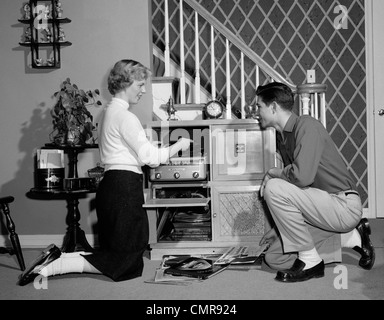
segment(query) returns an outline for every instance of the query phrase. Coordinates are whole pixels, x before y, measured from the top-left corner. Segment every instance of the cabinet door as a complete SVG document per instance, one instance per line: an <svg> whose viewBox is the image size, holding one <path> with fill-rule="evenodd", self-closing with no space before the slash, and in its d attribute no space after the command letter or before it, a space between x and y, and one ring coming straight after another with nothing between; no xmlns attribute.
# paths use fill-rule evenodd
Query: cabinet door
<svg viewBox="0 0 384 320"><path fill-rule="evenodd" d="M268 225L266 221L264 202L260 199L259 192L260 186L238 185L234 186L216 186L212 188L212 211L213 217L212 224L213 230L213 240L217 242L251 242L257 245Z"/></svg>
<svg viewBox="0 0 384 320"><path fill-rule="evenodd" d="M245 181L258 180L262 179L265 173L270 167L274 166L273 162L273 151L274 149L270 135L270 131L262 131L257 123L253 125L234 125L230 126L222 125L213 126L212 131L212 159L213 181L220 181L228 180Z"/></svg>

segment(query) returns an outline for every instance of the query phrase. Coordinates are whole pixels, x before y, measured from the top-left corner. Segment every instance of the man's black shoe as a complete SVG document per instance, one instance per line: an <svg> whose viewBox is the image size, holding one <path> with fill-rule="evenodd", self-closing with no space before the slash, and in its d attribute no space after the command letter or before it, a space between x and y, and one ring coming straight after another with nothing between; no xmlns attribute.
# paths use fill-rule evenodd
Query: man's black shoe
<svg viewBox="0 0 384 320"><path fill-rule="evenodd" d="M61 252L59 248L53 244L51 244L33 261L29 268L24 271L20 276L18 284L21 286L25 286L27 284L31 282L38 276L40 271L46 266L53 261L57 259L61 256Z"/></svg>
<svg viewBox="0 0 384 320"><path fill-rule="evenodd" d="M356 251L361 254L361 258L359 262L359 265L363 268L367 270L371 270L373 266L375 261L375 251L369 236L371 233L371 228L370 228L368 220L364 217L360 222L356 228L359 233L361 237L362 243L362 247L357 246L353 248Z"/></svg>
<svg viewBox="0 0 384 320"><path fill-rule="evenodd" d="M289 283L300 282L308 280L312 278L319 278L324 277L324 272L325 268L324 261L322 261L318 264L310 269L304 270L305 264L302 260L296 259L291 269L284 271L278 271L275 279L278 281L283 282Z"/></svg>

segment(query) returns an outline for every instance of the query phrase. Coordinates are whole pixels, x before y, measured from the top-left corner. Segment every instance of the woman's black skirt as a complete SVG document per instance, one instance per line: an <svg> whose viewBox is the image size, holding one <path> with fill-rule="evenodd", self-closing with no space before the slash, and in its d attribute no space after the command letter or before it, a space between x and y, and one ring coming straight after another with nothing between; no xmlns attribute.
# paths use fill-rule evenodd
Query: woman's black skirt
<svg viewBox="0 0 384 320"><path fill-rule="evenodd" d="M144 208L143 181L142 175L128 171L113 170L106 171L96 194L96 210L98 221L98 236L100 249L91 255L84 256L85 259L101 272L115 281L123 281L135 278L141 276L144 267L143 258L143 253L147 248L149 236L148 218Z"/></svg>

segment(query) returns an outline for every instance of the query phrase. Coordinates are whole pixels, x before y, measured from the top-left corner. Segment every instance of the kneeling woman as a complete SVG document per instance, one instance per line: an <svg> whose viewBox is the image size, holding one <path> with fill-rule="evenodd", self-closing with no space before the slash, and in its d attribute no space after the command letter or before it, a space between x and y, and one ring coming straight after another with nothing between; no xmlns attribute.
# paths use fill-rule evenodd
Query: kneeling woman
<svg viewBox="0 0 384 320"><path fill-rule="evenodd" d="M101 160L105 165L105 172L96 194L96 210L98 221L98 233L100 249L92 253L79 252L71 253L63 253L54 244L48 247L42 253L20 277L19 285L25 285L31 282L39 274L46 277L56 275L72 273L87 273L102 274L116 281L124 281L141 276L143 269L143 254L147 247L149 236L148 219L144 209L143 180L142 166L147 165L151 167L155 167L162 163L167 162L170 157L189 148L192 141L185 138L180 139L170 147L159 148L151 144L139 120L129 109L136 105L146 91L145 86L151 72L139 62L132 60L122 60L117 62L111 71L108 80L108 88L113 97L111 101L103 111L99 127L99 147Z"/></svg>

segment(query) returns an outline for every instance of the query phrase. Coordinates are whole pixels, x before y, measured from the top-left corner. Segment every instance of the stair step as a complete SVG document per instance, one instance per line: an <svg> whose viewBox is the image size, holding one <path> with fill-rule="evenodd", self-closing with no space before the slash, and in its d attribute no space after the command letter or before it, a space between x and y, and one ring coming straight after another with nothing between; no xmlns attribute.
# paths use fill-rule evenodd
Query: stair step
<svg viewBox="0 0 384 320"><path fill-rule="evenodd" d="M173 83L174 81L178 82L180 80L176 77L152 77L152 83Z"/></svg>

